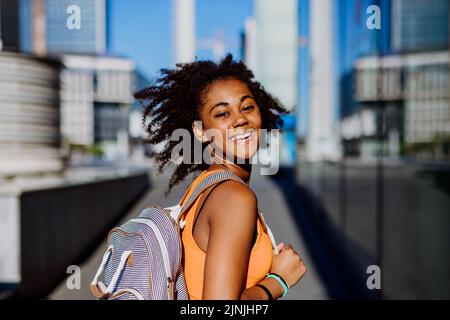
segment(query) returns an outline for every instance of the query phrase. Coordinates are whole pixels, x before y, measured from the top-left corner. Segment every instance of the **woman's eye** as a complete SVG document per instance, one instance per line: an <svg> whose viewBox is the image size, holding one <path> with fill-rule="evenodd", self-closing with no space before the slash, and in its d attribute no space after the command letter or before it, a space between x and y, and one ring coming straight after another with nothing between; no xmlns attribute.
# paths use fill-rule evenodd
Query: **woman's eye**
<svg viewBox="0 0 450 320"><path fill-rule="evenodd" d="M215 115L216 118L221 117L223 117L227 115L229 113L225 112L221 112L223 113L219 113Z"/></svg>
<svg viewBox="0 0 450 320"><path fill-rule="evenodd" d="M249 106L244 107L244 110L249 111L249 110L253 110L254 108L254 106L253 105L249 105Z"/></svg>

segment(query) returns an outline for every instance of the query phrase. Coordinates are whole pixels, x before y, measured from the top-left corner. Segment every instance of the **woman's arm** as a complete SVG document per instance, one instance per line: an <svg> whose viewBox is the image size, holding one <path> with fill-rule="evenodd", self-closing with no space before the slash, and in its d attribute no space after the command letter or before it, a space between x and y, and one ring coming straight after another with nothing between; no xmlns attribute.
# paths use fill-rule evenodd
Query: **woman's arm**
<svg viewBox="0 0 450 320"><path fill-rule="evenodd" d="M258 296L263 300L265 292L260 288L245 289L247 273L252 241L256 226L257 212L257 198L252 190L235 181L226 181L214 189L206 203L204 208L208 213L209 234L204 272L203 299L209 300L220 299L240 299L244 291L248 291L247 295L253 299Z"/></svg>
<svg viewBox="0 0 450 320"><path fill-rule="evenodd" d="M269 297L265 291L261 288L257 286L253 286L243 291L240 298L242 300L269 300ZM270 292L274 300L277 299L283 295L284 291L281 285L275 280L271 278L266 278L258 283L267 288Z"/></svg>
<svg viewBox="0 0 450 320"><path fill-rule="evenodd" d="M204 207L209 227L209 233L204 272L203 299L210 300L218 299L229 300L233 299L254 300L268 300L269 296L261 287L256 286L246 289L247 270L251 251L251 246L256 227L257 215L257 198L252 190L235 181L226 181L214 189ZM291 245L285 245L281 243L279 247L279 254L273 256L270 272L276 273L282 276L289 287L293 286L303 277L307 270L300 256ZM266 278L259 283L269 290L274 299L281 297L285 291L276 279Z"/></svg>
<svg viewBox="0 0 450 320"><path fill-rule="evenodd" d="M307 271L307 269L303 261L299 255L290 244L278 243L278 249L279 253L273 256L270 272L283 276L283 279L289 288L293 286L304 276ZM263 291L264 291L263 299L269 299L269 294L275 299L281 297L284 293L284 288L278 281L272 278L266 278L258 284L265 286L270 292L268 293L262 288L256 286L245 290L241 296L241 299L249 299L253 300L260 299Z"/></svg>

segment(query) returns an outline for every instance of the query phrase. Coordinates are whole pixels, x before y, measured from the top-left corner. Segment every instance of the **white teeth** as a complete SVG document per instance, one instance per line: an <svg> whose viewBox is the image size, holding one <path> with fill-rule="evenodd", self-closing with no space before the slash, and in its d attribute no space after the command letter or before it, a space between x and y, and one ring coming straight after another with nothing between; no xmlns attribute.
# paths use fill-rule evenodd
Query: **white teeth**
<svg viewBox="0 0 450 320"><path fill-rule="evenodd" d="M254 137L253 136L255 132L254 130L251 131L245 134L236 134L236 135L231 137L231 140L235 143L244 143L245 141L246 140L252 137Z"/></svg>

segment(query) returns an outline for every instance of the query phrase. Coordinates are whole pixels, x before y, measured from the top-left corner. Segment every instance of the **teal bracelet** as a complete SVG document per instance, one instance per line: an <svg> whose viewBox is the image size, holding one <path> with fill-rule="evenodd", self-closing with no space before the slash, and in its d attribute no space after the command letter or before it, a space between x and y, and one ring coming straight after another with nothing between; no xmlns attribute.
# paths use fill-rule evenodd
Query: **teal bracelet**
<svg viewBox="0 0 450 320"><path fill-rule="evenodd" d="M283 297L287 295L289 291L289 289L287 285L283 279L278 275L276 274L270 273L265 277L270 278L272 278L278 281L283 288L284 292L282 296L280 297Z"/></svg>

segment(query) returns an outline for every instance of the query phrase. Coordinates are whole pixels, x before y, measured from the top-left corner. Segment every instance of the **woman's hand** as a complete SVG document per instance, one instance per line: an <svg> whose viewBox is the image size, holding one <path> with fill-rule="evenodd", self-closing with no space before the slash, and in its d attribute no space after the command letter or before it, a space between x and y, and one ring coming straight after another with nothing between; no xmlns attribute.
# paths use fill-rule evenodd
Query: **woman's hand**
<svg viewBox="0 0 450 320"><path fill-rule="evenodd" d="M284 279L289 287L290 288L293 286L303 277L307 270L300 256L293 248L290 244L286 245L282 242L277 245L279 253L273 256L272 264L270 270L270 271L279 275Z"/></svg>

